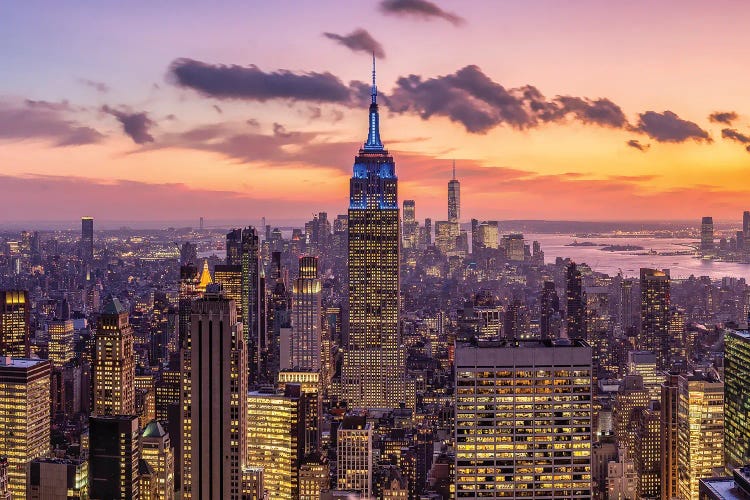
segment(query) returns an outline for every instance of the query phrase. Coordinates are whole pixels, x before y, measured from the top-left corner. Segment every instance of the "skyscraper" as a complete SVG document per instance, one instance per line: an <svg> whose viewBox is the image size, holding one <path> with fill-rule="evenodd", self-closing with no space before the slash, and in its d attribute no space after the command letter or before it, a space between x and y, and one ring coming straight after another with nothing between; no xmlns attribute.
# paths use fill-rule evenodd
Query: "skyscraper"
<svg viewBox="0 0 750 500"><path fill-rule="evenodd" d="M30 358L30 311L31 305L29 301L28 292L19 290L0 291L0 356L9 356L23 358Z"/></svg>
<svg viewBox="0 0 750 500"><path fill-rule="evenodd" d="M81 240L81 257L83 261L89 263L93 262L94 256L94 221L93 217L82 217L81 220L82 227Z"/></svg>
<svg viewBox="0 0 750 500"><path fill-rule="evenodd" d="M307 256L299 258L299 277L295 280L293 288L291 337L287 345L282 345L281 350L282 354L281 369L319 371L321 367L321 283L317 273L318 258L311 256Z"/></svg>
<svg viewBox="0 0 750 500"><path fill-rule="evenodd" d="M460 216L460 182L456 179L455 160L453 163L453 174L452 178L448 183L448 222L459 222Z"/></svg>
<svg viewBox="0 0 750 500"><path fill-rule="evenodd" d="M402 232L403 236L403 248L412 248L416 246L417 242L417 234L418 224L416 220L415 205L415 200L404 200L403 205L403 228Z"/></svg>
<svg viewBox="0 0 750 500"><path fill-rule="evenodd" d="M245 398L247 391L247 356L241 324L237 322L235 301L224 298L218 285L210 285L203 298L194 301L192 307L190 336L182 354L183 385L181 398L182 416L182 476L183 498L214 498L241 499L242 472L246 459L246 438L247 410Z"/></svg>
<svg viewBox="0 0 750 500"><path fill-rule="evenodd" d="M405 350L401 344L399 328L400 290L400 275L399 212L394 159L385 149L380 138L375 72L373 63L373 81L369 114L369 129L366 141L356 157L350 182L350 204L348 212L349 328L349 344L344 354L342 374L342 394L351 407L374 407L393 408L405 401Z"/></svg>
<svg viewBox="0 0 750 500"><path fill-rule="evenodd" d="M726 467L730 469L738 468L750 464L750 401L750 333L746 331L730 331L725 334L724 404L725 408L725 428L724 441Z"/></svg>
<svg viewBox="0 0 750 500"><path fill-rule="evenodd" d="M361 498L371 498L373 474L373 430L371 424L366 421L366 416L353 415L345 417L337 432L337 488L344 491L358 493Z"/></svg>
<svg viewBox="0 0 750 500"><path fill-rule="evenodd" d="M133 330L129 323L128 314L124 309L117 298L111 297L106 301L101 313L95 334L95 356L93 366L94 377L93 384L93 415L136 415L135 404L135 389L134 385L135 369Z"/></svg>
<svg viewBox="0 0 750 500"><path fill-rule="evenodd" d="M724 407L723 403L724 391L723 383L714 376L709 374L696 373L680 375L678 383L677 458L677 485L679 498L686 500L698 500L699 479L713 475L713 470L724 466Z"/></svg>
<svg viewBox="0 0 750 500"><path fill-rule="evenodd" d="M744 211L743 214L743 230L744 236L746 240L750 237L750 211Z"/></svg>
<svg viewBox="0 0 750 500"><path fill-rule="evenodd" d="M49 352L49 358L55 367L61 367L74 357L74 324L72 320L55 319L51 321L48 327L49 337L49 342L48 346Z"/></svg>
<svg viewBox="0 0 750 500"><path fill-rule="evenodd" d="M661 386L660 437L661 447L661 498L670 499L677 496L677 444L678 396L678 389L679 375L669 372Z"/></svg>
<svg viewBox="0 0 750 500"><path fill-rule="evenodd" d="M707 253L711 253L714 249L714 226L712 217L703 217L701 224L701 241L700 248L702 252Z"/></svg>
<svg viewBox="0 0 750 500"><path fill-rule="evenodd" d="M570 339L586 339L585 320L585 305L583 291L582 276L575 263L571 262L566 269L566 314L567 336Z"/></svg>
<svg viewBox="0 0 750 500"><path fill-rule="evenodd" d="M90 438L89 455L89 490L90 498L101 500L107 499L138 500L140 496L138 465L140 458L139 428L138 417L133 415L110 415L108 416L92 416L89 421L89 434Z"/></svg>
<svg viewBox="0 0 750 500"><path fill-rule="evenodd" d="M559 298L556 292L555 283L551 281L544 281L540 299L540 331L542 340L559 337L559 331L555 331L553 327L555 323L555 316L559 314Z"/></svg>
<svg viewBox="0 0 750 500"><path fill-rule="evenodd" d="M657 362L657 369L661 371L669 369L670 359L670 341L668 332L670 316L670 278L668 269L660 271L655 269L641 268L640 273L641 301L641 326L637 339L638 349L652 352L656 354Z"/></svg>
<svg viewBox="0 0 750 500"><path fill-rule="evenodd" d="M562 341L481 342L477 345L458 344L455 353L456 393L455 397L456 481L455 488L456 498L592 498L591 466L592 422L591 348L583 340Z"/></svg>
<svg viewBox="0 0 750 500"><path fill-rule="evenodd" d="M170 436L157 420L152 420L144 429L141 436L141 456L153 469L159 500L174 500L174 451L171 445Z"/></svg>
<svg viewBox="0 0 750 500"><path fill-rule="evenodd" d="M40 457L33 460L29 463L29 469L27 481L27 499L32 500L64 499L69 500L89 498L88 485L88 461L80 459L68 459Z"/></svg>
<svg viewBox="0 0 750 500"><path fill-rule="evenodd" d="M35 458L47 456L50 451L50 362L46 360L36 360L21 358L0 357L0 457L8 457L8 468L9 488L13 499L26 499L26 479L28 463Z"/></svg>
<svg viewBox="0 0 750 500"><path fill-rule="evenodd" d="M269 494L269 498L284 500L296 499L299 493L298 472L302 457L304 434L304 407L302 403L300 386L296 384L285 385L284 394L279 394L269 390L256 391L248 393L246 401L249 413L252 417L247 425L247 465L251 468L262 468L264 485Z"/></svg>
<svg viewBox="0 0 750 500"><path fill-rule="evenodd" d="M262 299L265 295L265 287L261 285L261 276L259 263L260 251L259 238L254 227L248 226L242 230L241 241L241 257L242 279L241 286L242 300L241 307L242 315L240 319L243 325L245 345L248 353L248 367L255 372L260 365L260 358L266 351L266 342L265 331L262 327L266 322L261 318L265 314Z"/></svg>

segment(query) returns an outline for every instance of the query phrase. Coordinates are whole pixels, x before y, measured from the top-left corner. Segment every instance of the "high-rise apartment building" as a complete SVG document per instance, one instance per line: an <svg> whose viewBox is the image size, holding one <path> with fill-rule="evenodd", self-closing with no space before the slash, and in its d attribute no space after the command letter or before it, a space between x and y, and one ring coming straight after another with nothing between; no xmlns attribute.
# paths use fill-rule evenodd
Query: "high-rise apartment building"
<svg viewBox="0 0 750 500"><path fill-rule="evenodd" d="M375 72L373 67L373 80L369 119L368 137L355 159L350 186L350 201L348 213L348 257L349 341L344 353L341 384L343 397L350 407L394 408L406 401L405 364L405 350L401 342L399 327L400 297L400 275L399 212L395 162L383 145L380 138Z"/></svg>
<svg viewBox="0 0 750 500"><path fill-rule="evenodd" d="M267 390L249 392L246 400L250 417L247 428L247 466L253 468L262 468L264 489L268 491L269 498L284 500L292 500L299 497L298 471L303 457L304 423L304 408L300 386L293 384L287 384L282 394Z"/></svg>
<svg viewBox="0 0 750 500"><path fill-rule="evenodd" d="M118 499L125 500L140 500L139 476L140 446L138 417L133 415L108 415L106 416L92 416L89 421L89 495L92 500Z"/></svg>
<svg viewBox="0 0 750 500"><path fill-rule="evenodd" d="M82 217L81 220L82 227L81 238L81 257L83 261L89 263L93 262L94 256L94 221L93 217Z"/></svg>
<svg viewBox="0 0 750 500"><path fill-rule="evenodd" d="M223 296L219 285L210 285L203 297L193 302L190 322L191 330L188 341L182 352L182 480L183 498L211 498L240 499L242 494L242 470L245 465L247 412L245 397L247 390L247 355L241 323L237 321L235 302Z"/></svg>
<svg viewBox="0 0 750 500"><path fill-rule="evenodd" d="M727 331L724 338L725 345L724 366L724 419L725 424L724 443L726 468L732 469L743 467L750 464L750 331Z"/></svg>
<svg viewBox="0 0 750 500"><path fill-rule="evenodd" d="M453 163L453 174L452 178L448 183L448 222L459 222L460 218L460 182L456 177L455 164L455 160Z"/></svg>
<svg viewBox="0 0 750 500"><path fill-rule="evenodd" d="M585 320L585 302L583 290L582 276L575 263L571 262L566 268L566 315L567 337L570 339L586 339Z"/></svg>
<svg viewBox="0 0 750 500"><path fill-rule="evenodd" d="M105 303L100 315L95 335L95 346L93 368L93 415L135 415L135 367L133 329L129 323L128 314L116 297L110 297Z"/></svg>
<svg viewBox="0 0 750 500"><path fill-rule="evenodd" d="M713 475L713 470L724 467L724 384L713 374L696 373L680 375L678 382L677 461L677 479L678 497L685 500L698 500L699 479Z"/></svg>
<svg viewBox="0 0 750 500"><path fill-rule="evenodd" d="M290 338L283 338L281 349L281 369L290 369L302 371L319 371L321 367L321 330L322 322L321 293L322 287L318 272L318 258L311 256L307 256L299 258L299 277L294 281L292 300L292 325Z"/></svg>
<svg viewBox="0 0 750 500"><path fill-rule="evenodd" d="M355 493L362 498L369 498L372 491L373 471L373 430L371 424L366 421L366 416L353 415L345 417L337 432L337 488L343 491Z"/></svg>
<svg viewBox="0 0 750 500"><path fill-rule="evenodd" d="M670 306L670 278L669 271L645 268L640 268L641 305L641 323L637 339L637 349L654 352L656 356L657 370L661 371L669 369L670 361L670 341L669 336Z"/></svg>
<svg viewBox="0 0 750 500"><path fill-rule="evenodd" d="M47 456L50 451L50 406L50 376L51 366L49 361L20 358L0 357L0 457L7 457L9 486L12 498L26 499L26 480L28 463L35 458Z"/></svg>
<svg viewBox="0 0 750 500"><path fill-rule="evenodd" d="M592 440L592 381L591 348L582 340L494 342L457 345L455 353L456 390L455 403L456 475L455 486L456 498L592 498L591 454Z"/></svg>
<svg viewBox="0 0 750 500"><path fill-rule="evenodd" d="M0 356L9 356L23 358L30 358L30 305L28 292L20 290L0 291Z"/></svg>

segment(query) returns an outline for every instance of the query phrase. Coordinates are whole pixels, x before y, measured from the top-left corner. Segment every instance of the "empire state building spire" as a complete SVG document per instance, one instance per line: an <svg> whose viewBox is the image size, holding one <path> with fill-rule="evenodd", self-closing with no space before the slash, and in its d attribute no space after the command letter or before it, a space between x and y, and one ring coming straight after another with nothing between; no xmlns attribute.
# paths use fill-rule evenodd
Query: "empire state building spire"
<svg viewBox="0 0 750 500"><path fill-rule="evenodd" d="M374 53L373 55L372 83L371 92L371 103L369 109L369 118L368 135L367 140L364 145L364 149L369 151L376 150L383 150L384 147L381 141L379 131L379 118L377 100L376 71Z"/></svg>

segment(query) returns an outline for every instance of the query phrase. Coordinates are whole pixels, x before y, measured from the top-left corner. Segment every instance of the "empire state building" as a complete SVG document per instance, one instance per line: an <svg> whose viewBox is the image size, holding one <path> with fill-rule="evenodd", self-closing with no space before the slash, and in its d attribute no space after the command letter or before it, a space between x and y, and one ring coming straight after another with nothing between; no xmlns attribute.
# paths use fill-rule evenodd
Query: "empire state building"
<svg viewBox="0 0 750 500"><path fill-rule="evenodd" d="M400 223L395 162L380 140L375 67L373 59L373 79L367 140L355 158L350 186L350 204L348 213L349 342L344 354L344 363L342 369L342 397L348 401L349 407L368 408L397 408L403 403L411 407L413 397L408 397L405 367L405 350L401 343L399 327L399 312L400 308L399 245Z"/></svg>

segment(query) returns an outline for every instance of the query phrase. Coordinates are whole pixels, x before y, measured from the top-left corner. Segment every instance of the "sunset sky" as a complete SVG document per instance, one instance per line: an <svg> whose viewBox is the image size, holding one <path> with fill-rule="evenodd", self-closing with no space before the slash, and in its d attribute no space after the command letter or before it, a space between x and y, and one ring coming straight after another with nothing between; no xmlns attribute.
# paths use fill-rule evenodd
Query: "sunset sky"
<svg viewBox="0 0 750 500"><path fill-rule="evenodd" d="M257 222L264 215L272 225L304 221L314 212L345 213L353 158L366 136L371 53L377 52L382 139L396 161L400 199L416 199L417 217L446 218L446 188L454 158L462 186L462 219L686 220L709 214L718 220L740 219L742 210L750 208L750 66L748 62L750 3L745 1L471 1L427 0L234 2L150 1L29 1L0 3L0 206L3 221L62 221L90 214L99 220L223 220Z"/></svg>

